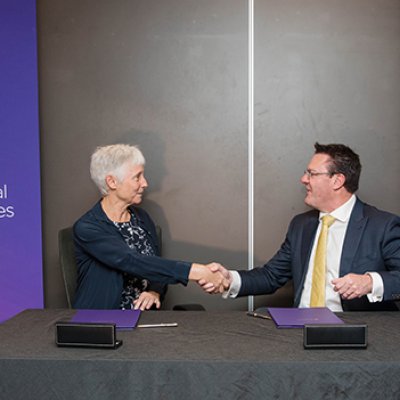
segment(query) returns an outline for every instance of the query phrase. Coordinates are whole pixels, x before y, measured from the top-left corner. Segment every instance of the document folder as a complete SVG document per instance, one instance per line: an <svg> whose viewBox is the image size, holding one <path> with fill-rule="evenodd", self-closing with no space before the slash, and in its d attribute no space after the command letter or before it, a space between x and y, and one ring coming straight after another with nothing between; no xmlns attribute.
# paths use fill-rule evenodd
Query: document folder
<svg viewBox="0 0 400 400"><path fill-rule="evenodd" d="M80 323L111 323L115 324L117 329L132 329L136 327L141 311L139 310L91 310L81 309L77 310L76 314L72 317L71 322Z"/></svg>
<svg viewBox="0 0 400 400"><path fill-rule="evenodd" d="M329 309L325 307L303 308L284 308L268 307L268 311L278 328L302 328L306 325L321 324L344 324L344 322L339 318Z"/></svg>

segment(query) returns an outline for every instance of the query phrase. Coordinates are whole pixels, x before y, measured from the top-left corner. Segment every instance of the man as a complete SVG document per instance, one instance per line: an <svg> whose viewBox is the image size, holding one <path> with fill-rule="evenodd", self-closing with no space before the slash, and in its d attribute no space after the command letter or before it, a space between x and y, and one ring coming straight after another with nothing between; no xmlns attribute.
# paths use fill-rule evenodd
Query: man
<svg viewBox="0 0 400 400"><path fill-rule="evenodd" d="M300 181L306 188L305 203L315 210L295 216L290 224L285 241L274 257L263 266L249 271L228 271L220 267L220 271L224 273L230 284L224 297L232 297L273 293L292 278L294 287L294 307L327 306L333 311L368 310L397 310L394 300L400 299L400 217L377 209L362 202L353 194L357 191L361 167L359 156L348 147L340 144L321 145L316 142L315 153ZM325 251L317 248L321 230L325 231ZM210 293L221 289L202 281L203 288ZM322 217L329 215L331 225L322 228ZM316 259L323 260L314 266ZM323 292L318 294L318 284Z"/></svg>

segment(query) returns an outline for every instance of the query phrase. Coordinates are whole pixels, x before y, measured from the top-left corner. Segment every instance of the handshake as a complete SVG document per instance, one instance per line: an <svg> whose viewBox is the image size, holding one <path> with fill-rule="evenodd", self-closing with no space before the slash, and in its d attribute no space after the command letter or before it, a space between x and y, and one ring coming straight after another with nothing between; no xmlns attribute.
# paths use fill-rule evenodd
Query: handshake
<svg viewBox="0 0 400 400"><path fill-rule="evenodd" d="M193 263L189 274L189 279L197 282L202 288L206 292L211 294L222 293L227 290L228 290L232 281L231 273L224 267L220 264L214 262L206 265L195 263Z"/></svg>

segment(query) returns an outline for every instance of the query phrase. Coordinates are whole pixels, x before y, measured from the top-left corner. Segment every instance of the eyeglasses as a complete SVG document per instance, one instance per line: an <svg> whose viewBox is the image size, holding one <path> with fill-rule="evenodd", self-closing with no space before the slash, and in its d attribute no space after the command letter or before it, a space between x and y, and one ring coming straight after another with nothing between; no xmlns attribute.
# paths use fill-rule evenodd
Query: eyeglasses
<svg viewBox="0 0 400 400"><path fill-rule="evenodd" d="M303 175L307 175L307 176L309 179L316 176L325 175L333 176L336 173L332 172L314 172L310 170L305 170L303 174Z"/></svg>

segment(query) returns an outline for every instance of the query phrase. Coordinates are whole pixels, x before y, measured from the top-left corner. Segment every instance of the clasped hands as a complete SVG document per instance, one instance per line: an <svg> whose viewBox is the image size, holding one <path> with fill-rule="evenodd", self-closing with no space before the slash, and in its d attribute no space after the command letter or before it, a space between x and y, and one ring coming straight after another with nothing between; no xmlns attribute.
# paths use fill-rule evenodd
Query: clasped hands
<svg viewBox="0 0 400 400"><path fill-rule="evenodd" d="M372 292L372 277L368 274L358 274L350 273L342 277L334 279L330 282L333 284L335 292L338 292L341 297L346 300L350 300L361 297Z"/></svg>
<svg viewBox="0 0 400 400"><path fill-rule="evenodd" d="M206 265L201 264L193 263L189 274L189 279L197 282L202 288L205 292L210 293L222 293L230 288L231 280L231 275L229 271L220 264L214 262Z"/></svg>

